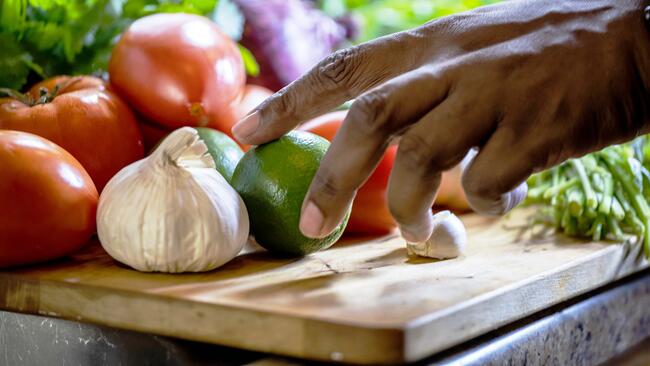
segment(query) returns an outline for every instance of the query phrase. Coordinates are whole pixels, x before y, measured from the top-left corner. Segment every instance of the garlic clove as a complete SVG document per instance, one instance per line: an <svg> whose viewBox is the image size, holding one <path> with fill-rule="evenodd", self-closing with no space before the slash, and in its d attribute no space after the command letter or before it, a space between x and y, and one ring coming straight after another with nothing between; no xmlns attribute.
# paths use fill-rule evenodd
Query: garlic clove
<svg viewBox="0 0 650 366"><path fill-rule="evenodd" d="M449 211L443 211L433 215L433 228L432 233L427 241L418 243L407 243L407 251L409 255L414 255L439 259L446 259L455 258L462 254L467 243L467 234L463 223L458 217Z"/></svg>

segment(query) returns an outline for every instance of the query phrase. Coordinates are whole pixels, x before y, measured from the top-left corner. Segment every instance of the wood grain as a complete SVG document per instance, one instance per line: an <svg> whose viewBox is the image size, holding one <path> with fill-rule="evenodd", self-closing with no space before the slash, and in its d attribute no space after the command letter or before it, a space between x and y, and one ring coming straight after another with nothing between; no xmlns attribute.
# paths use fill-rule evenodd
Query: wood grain
<svg viewBox="0 0 650 366"><path fill-rule="evenodd" d="M581 242L543 232L538 234L528 224L527 211L517 210L509 217L495 221L470 215L463 218L469 230L470 243L466 255L453 260L439 261L407 256L403 241L393 236L376 239L343 242L328 250L300 259L282 259L254 251L241 255L225 266L209 273L176 275L140 273L118 264L105 254L96 241L71 258L48 264L0 272L0 308L61 317L135 330L302 358L371 364L415 361L489 331L539 310L600 286L648 266L635 244Z"/></svg>

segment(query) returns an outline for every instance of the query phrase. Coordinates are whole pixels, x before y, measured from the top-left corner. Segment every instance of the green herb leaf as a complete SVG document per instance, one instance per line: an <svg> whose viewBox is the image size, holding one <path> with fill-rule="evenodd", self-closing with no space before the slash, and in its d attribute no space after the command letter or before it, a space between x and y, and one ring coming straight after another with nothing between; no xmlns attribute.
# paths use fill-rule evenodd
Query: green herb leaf
<svg viewBox="0 0 650 366"><path fill-rule="evenodd" d="M28 76L30 72L30 67L32 63L31 56L17 43L12 35L0 33L0 44L2 44L2 52L0 52L0 87L19 90L27 81Z"/></svg>
<svg viewBox="0 0 650 366"><path fill-rule="evenodd" d="M480 6L494 3L500 0L413 0L409 1L403 0L321 0L317 3L321 9L330 16L339 17L350 11L362 21L362 31L356 42L364 42L388 34L419 26L432 19L471 9Z"/></svg>
<svg viewBox="0 0 650 366"><path fill-rule="evenodd" d="M258 63L253 55L250 50L239 44L239 49L244 63L245 69L248 75L255 77L259 75L260 69Z"/></svg>

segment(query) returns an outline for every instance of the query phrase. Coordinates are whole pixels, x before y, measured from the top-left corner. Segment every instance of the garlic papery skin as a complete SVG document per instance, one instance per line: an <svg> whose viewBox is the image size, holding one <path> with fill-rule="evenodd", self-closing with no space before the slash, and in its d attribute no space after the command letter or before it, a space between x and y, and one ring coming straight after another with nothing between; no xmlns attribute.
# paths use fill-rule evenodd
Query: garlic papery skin
<svg viewBox="0 0 650 366"><path fill-rule="evenodd" d="M108 182L100 197L97 216L98 236L103 247L111 257L139 271L176 273L210 271L228 262L240 252L247 240L249 232L249 218L243 201L238 194L215 168L214 160L207 152L207 146L200 140L196 129L185 127L171 133L150 156L125 167Z"/></svg>
<svg viewBox="0 0 650 366"><path fill-rule="evenodd" d="M431 235L427 241L419 243L407 243L407 251L409 255L414 255L438 259L446 259L455 258L462 254L467 243L467 235L465 227L461 220L455 215L449 211L441 211L433 216L433 230Z"/></svg>

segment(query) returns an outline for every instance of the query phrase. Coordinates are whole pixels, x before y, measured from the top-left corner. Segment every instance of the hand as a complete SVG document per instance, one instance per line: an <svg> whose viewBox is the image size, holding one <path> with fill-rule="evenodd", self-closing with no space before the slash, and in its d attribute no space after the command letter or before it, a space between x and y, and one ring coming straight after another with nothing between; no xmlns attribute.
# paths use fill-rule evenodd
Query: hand
<svg viewBox="0 0 650 366"><path fill-rule="evenodd" d="M471 207L481 214L501 215L519 203L526 195L525 180L530 174L614 143L625 141L647 130L650 68L650 37L644 25L642 0L522 0L505 2L433 21L419 28L378 39L331 55L308 73L267 100L232 130L241 143L260 144L281 136L299 124L356 97L344 123L323 160L303 204L300 229L308 237L323 237L330 233L340 222L360 186L371 173L388 144L398 143L399 147L389 186L389 207L405 239L414 242L426 240L432 232L430 209L440 182L441 172L454 166L474 147L480 151L463 173L463 185Z"/></svg>

